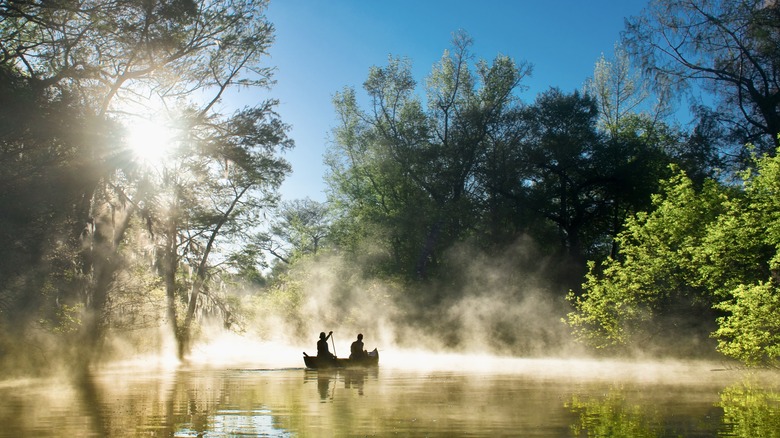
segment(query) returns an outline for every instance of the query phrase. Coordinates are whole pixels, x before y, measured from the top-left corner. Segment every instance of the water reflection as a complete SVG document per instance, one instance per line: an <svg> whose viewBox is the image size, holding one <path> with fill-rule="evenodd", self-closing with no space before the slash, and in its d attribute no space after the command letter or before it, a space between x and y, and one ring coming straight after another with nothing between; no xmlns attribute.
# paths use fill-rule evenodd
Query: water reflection
<svg viewBox="0 0 780 438"><path fill-rule="evenodd" d="M780 392L776 389L763 388L760 381L750 378L726 388L720 394L720 401L718 405L723 411L723 428L718 436L739 437L780 437Z"/></svg>
<svg viewBox="0 0 780 438"><path fill-rule="evenodd" d="M191 428L186 425L175 431L173 436L179 438L189 437L196 438L207 436L270 436L283 437L294 436L290 432L277 428L270 410L265 409L252 411L230 410L219 410L196 428Z"/></svg>
<svg viewBox="0 0 780 438"><path fill-rule="evenodd" d="M347 390L354 390L357 395L364 396L364 389L367 379L376 380L378 376L378 368L372 368L366 369L362 368L348 369L341 369L305 370L304 379L304 383L316 382L321 402L333 401L335 394L336 387L343 383L343 388Z"/></svg>
<svg viewBox="0 0 780 438"><path fill-rule="evenodd" d="M628 388L622 385L610 388L605 395L586 397L573 396L566 404L567 408L578 414L578 419L572 426L573 435L579 437L665 437L669 436L704 437L710 436L751 438L758 437L780 437L780 391L763 385L767 383L749 374L744 380L733 384L719 391L719 399L710 404L703 400L698 403L690 393L667 388L665 394L641 394L634 388ZM646 391L663 391L659 388L640 388Z"/></svg>
<svg viewBox="0 0 780 438"><path fill-rule="evenodd" d="M317 372L317 382L320 399L324 401L329 398L332 400L332 396L330 392L330 385L332 377L329 371L324 370L321 372Z"/></svg>
<svg viewBox="0 0 780 438"><path fill-rule="evenodd" d="M345 388L351 389L355 389L360 396L364 396L364 387L365 381L370 372L376 377L378 370L376 369L369 370L363 369L349 369L345 370L344 377L344 382Z"/></svg>
<svg viewBox="0 0 780 438"><path fill-rule="evenodd" d="M575 396L565 405L579 415L578 421L572 425L573 436L602 437L650 438L660 436L665 427L662 415L654 406L643 406L627 401L623 389L613 388L604 396L582 399Z"/></svg>
<svg viewBox="0 0 780 438"><path fill-rule="evenodd" d="M105 372L77 381L32 380L24 382L0 382L0 437L40 436L45 437L85 436L108 437L142 436L163 437L293 436L353 436L357 435L444 436L650 437L695 436L780 437L780 392L775 372L760 375L739 371L715 374L708 369L692 369L688 381L678 372L672 380L639 381L635 378L595 379L557 375L528 367L516 372L485 373L454 371L412 371L400 369L336 370L199 369L149 373L124 370ZM660 370L658 376L674 374Z"/></svg>

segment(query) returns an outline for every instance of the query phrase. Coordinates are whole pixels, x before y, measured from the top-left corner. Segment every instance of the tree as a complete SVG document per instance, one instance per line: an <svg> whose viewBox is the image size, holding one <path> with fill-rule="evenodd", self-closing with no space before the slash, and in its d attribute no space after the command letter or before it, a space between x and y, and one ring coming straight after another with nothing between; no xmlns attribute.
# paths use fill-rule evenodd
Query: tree
<svg viewBox="0 0 780 438"><path fill-rule="evenodd" d="M329 212L327 204L307 199L283 202L278 211L278 218L273 224L269 233L259 236L263 246L275 257L285 264L289 264L294 260L307 254L316 255L322 247L330 232L330 223Z"/></svg>
<svg viewBox="0 0 780 438"><path fill-rule="evenodd" d="M584 224L591 221L591 214L599 211L600 197L598 193L600 178L591 160L601 141L595 129L597 113L594 100L577 92L567 96L557 89L552 89L537 97L535 104L528 109L529 133L525 151L525 160L533 165L535 171L529 177L532 187L530 201L541 214L557 226L560 237L560 247L576 260L583 254L582 236Z"/></svg>
<svg viewBox="0 0 780 438"><path fill-rule="evenodd" d="M0 290L0 324L10 340L24 339L36 346L41 332L55 332L69 339L79 320L78 313L66 292L73 283L72 271L77 269L78 252L81 247L78 231L83 227L74 226L73 205L77 204L83 187L83 177L94 172L96 163L82 159L85 149L116 138L116 124L83 114L77 101L68 95L51 93L31 82L11 66L0 63L0 148L0 255L4 261L0 273L4 280ZM8 357L21 360L30 352L29 343L18 350L1 340ZM38 360L33 360L31 366L40 364Z"/></svg>
<svg viewBox="0 0 780 438"><path fill-rule="evenodd" d="M608 139L597 130L598 113L595 98L575 92L568 95L554 88L537 97L536 101L525 110L527 132L521 143L522 159L530 167L526 174L516 177L526 186L525 201L543 218L556 227L559 241L558 247L568 260L578 265L584 265L584 256L599 257L610 240L620 230L614 225L628 214L646 203L645 196L649 196L648 190L655 182L653 178L658 176L659 163L665 163L663 155L654 143L640 140L636 132L640 130L635 117L623 116L621 132L613 139Z"/></svg>
<svg viewBox="0 0 780 438"><path fill-rule="evenodd" d="M97 0L81 2L6 2L0 5L0 48L0 64L15 70L34 86L56 95L70 96L81 113L99 120L118 119L149 111L148 106L190 106L190 126L208 127L216 133L230 125L217 120L216 105L228 90L235 86L267 87L271 82L270 69L259 64L273 38L273 29L262 14L267 2L232 0L211 1L173 0L154 2L135 2ZM122 266L121 244L135 214L142 210L155 187L117 142L88 142L80 158L90 166L79 175L80 196L75 197L69 221L72 225L73 245L81 250L76 293L68 296L66 301L78 297L85 307L82 344L90 351L96 351L105 328L105 307L112 284ZM231 123L253 125L260 120L267 124L239 141L249 148L255 139L251 135L274 135L283 125L275 118L264 118L272 114L272 106L265 103L232 119ZM211 160L238 161L241 157L232 157L228 149L210 151ZM281 166L268 179L272 187L287 167ZM226 138L238 132L235 126L225 134ZM79 356L89 360L89 353Z"/></svg>
<svg viewBox="0 0 780 438"><path fill-rule="evenodd" d="M719 123L717 114L705 107L698 107L696 115L696 123L691 131L683 135L674 135L679 139L667 143L666 150L675 163L699 186L707 179L717 179L730 173L727 158L724 153L727 149L726 140L722 125Z"/></svg>
<svg viewBox="0 0 780 438"><path fill-rule="evenodd" d="M179 346L179 357L184 358L189 351L196 311L211 306L221 311L227 326L232 313L223 299L209 288L211 279L219 277L218 273L240 257L230 253L243 252L242 245L232 251L227 249L246 240L262 221L261 211L275 207L278 196L277 191L289 169L289 164L275 154L293 144L286 136L287 126L278 122L273 109L275 102L271 101L260 107L242 109L223 121L213 117L207 125L195 127L189 141L184 141L176 160L163 171L162 187L152 204L153 227L160 235L160 271L165 282L168 300L168 317ZM182 303L184 315L181 319L177 311ZM183 272L192 272L189 278Z"/></svg>
<svg viewBox="0 0 780 438"><path fill-rule="evenodd" d="M644 344L660 334L671 336L682 330L688 335L698 332L701 338L709 332L717 339L720 352L749 364L776 364L779 355L777 334L780 328L773 317L778 309L777 281L779 276L778 251L780 240L778 233L778 158L766 156L755 161L755 172L744 171L742 187L729 187L707 179L699 189L682 172L665 182L661 194L654 197L654 210L649 213L640 213L627 221L626 228L618 237L621 249L619 257L605 261L601 266L591 263L582 296L570 293L569 298L576 310L568 315L568 321L578 338L600 348Z"/></svg>
<svg viewBox="0 0 780 438"><path fill-rule="evenodd" d="M685 174L677 173L674 177L663 183L661 193L653 198L652 212L641 212L627 220L625 230L618 235L620 253L618 258L609 258L599 266L591 261L581 297L571 292L569 298L576 310L568 315L568 322L573 328L576 337L599 348L634 345L652 338L668 328L658 323L661 315L671 314L675 307L682 305L681 313L691 315L690 306L704 298L704 310L712 301L705 290L700 287L694 263L694 251L706 234L706 226L715 221L722 209L721 189L711 181L698 194Z"/></svg>
<svg viewBox="0 0 780 438"><path fill-rule="evenodd" d="M593 77L586 81L585 92L594 98L597 104L599 117L598 121L599 129L607 133L612 141L616 141L620 134L625 128L625 121L632 115L639 114L650 95L648 84L644 81L639 72L632 68L628 54L622 46L616 44L613 59L607 59L603 54L595 64ZM657 120L655 116L663 114L663 111L656 111L652 119Z"/></svg>
<svg viewBox="0 0 780 438"><path fill-rule="evenodd" d="M780 360L780 325L776 317L780 304L780 206L777 195L780 184L780 158L776 155L756 159L754 172L744 172L743 177L744 197L735 199L728 204L729 209L720 218L710 232L701 251L701 276L706 279L706 285L717 292L720 299L714 306L725 314L718 319L718 328L713 335L718 341L718 348L722 353L752 365L777 365Z"/></svg>
<svg viewBox="0 0 780 438"><path fill-rule="evenodd" d="M392 58L386 67L373 67L364 86L371 102L367 111L359 109L354 90L348 89L336 96L335 103L341 120L328 161L331 172L329 177L334 206L342 211L336 224L337 236L362 235L387 247L393 269L410 277L425 278L439 265L441 253L454 241L473 230L477 221L477 200L481 195L476 183L477 166L493 140L491 136L504 116L517 102L514 94L523 78L530 73L530 67L499 55L491 64L480 60L473 73L469 66L471 39L463 32L454 35L452 52L446 51L440 62L435 66L426 83L427 108L414 96L415 84L408 61Z"/></svg>
<svg viewBox="0 0 780 438"><path fill-rule="evenodd" d="M653 0L641 16L627 19L625 43L630 53L638 59L642 68L651 72L657 84L673 84L681 87L697 85L713 94L718 101L717 111L730 126L734 143L741 146L749 142L758 146L761 152L774 153L780 131L780 56L776 50L780 41L780 7L775 3L762 0ZM738 148L737 152L743 159L748 158L744 149Z"/></svg>
<svg viewBox="0 0 780 438"><path fill-rule="evenodd" d="M695 110L695 124L691 132L685 132L674 123L667 122L672 109L672 88L666 83L657 81L652 91L650 81L633 66L628 53L623 45L616 43L613 57L608 58L603 55L595 64L593 77L586 80L585 91L596 100L599 111L598 130L608 136L607 159L598 166L612 168L615 183L610 189L615 196L610 207L612 211L612 238L622 230L624 218L649 208L650 195L658 190L658 180L671 176L666 172L667 165L672 162L678 166L700 186L706 178L714 178L722 172L725 164L721 154L725 147L723 143L724 135L713 113L702 105ZM618 248L613 238L610 255L616 258Z"/></svg>

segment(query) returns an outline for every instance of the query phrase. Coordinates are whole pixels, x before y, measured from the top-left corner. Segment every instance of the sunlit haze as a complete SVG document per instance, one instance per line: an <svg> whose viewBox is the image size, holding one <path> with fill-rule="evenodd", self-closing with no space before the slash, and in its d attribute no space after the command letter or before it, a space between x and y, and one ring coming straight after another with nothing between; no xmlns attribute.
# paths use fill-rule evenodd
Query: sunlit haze
<svg viewBox="0 0 780 438"><path fill-rule="evenodd" d="M127 127L127 135L126 139L128 147L131 149L135 159L145 164L152 165L165 159L170 153L175 144L175 131L167 124L163 120L140 118L132 120Z"/></svg>
<svg viewBox="0 0 780 438"><path fill-rule="evenodd" d="M780 428L780 201L780 54L777 50L780 2L762 0L562 0L554 2L511 0L211 0L97 1L87 2L0 2L0 368L0 437L412 436L443 437L521 436L554 437L778 436Z"/></svg>

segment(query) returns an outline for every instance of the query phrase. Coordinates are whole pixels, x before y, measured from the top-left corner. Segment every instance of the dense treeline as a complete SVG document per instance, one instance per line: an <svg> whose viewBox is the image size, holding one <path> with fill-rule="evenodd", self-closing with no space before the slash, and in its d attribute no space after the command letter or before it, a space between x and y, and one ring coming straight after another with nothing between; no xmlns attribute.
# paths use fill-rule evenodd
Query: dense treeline
<svg viewBox="0 0 780 438"><path fill-rule="evenodd" d="M610 251L610 237L626 214L644 207L666 165L687 147L685 135L637 114L623 117L613 139L600 129L596 98L576 90L570 94L554 88L539 95L533 104L524 105L516 95L531 67L500 56L491 65L481 61L473 72L467 62L470 56L468 36L457 34L452 52L447 52L426 83L427 103L414 95L416 83L412 80L407 62L394 58L386 68L373 68L365 85L370 101L368 112L358 108L355 91L349 88L335 97L341 121L329 159L332 193L343 214L335 225L340 246L357 245L361 237L385 245L389 255L383 270L422 280L436 275L447 247L469 238L482 250L490 251L512 244L518 237L528 233L564 264L582 264L587 257L601 258ZM655 141L657 136L675 136L673 146ZM575 269L570 279L577 283L580 275Z"/></svg>
<svg viewBox="0 0 780 438"><path fill-rule="evenodd" d="M776 362L780 328L776 318L779 309L777 282L780 277L778 224L780 177L780 159L767 156L756 161L756 171L744 173L741 187L722 186L709 179L700 189L682 172L665 181L660 194L653 196L653 211L628 218L625 229L617 238L621 247L621 257L607 259L599 267L594 263L584 285L586 293L579 297L571 296L577 310L569 315L569 321L580 338L598 347L619 347L635 345L656 337L662 338L682 333L690 337L714 333L721 352L751 364ZM696 325L702 323L707 331L702 334Z"/></svg>
<svg viewBox="0 0 780 438"><path fill-rule="evenodd" d="M265 2L174 0L148 1L98 0L54 2L5 2L0 5L0 256L0 352L2 359L44 364L58 355L86 366L112 351L111 338L133 343L136 350L153 349L161 326L176 342L179 357L186 358L202 321L213 316L223 327L263 334L276 325L307 336L312 324L389 325L396 338L464 347L478 331L483 348L515 354L545 354L545 346L567 347L564 336L610 352L656 345L720 352L748 363L773 363L777 358L778 211L777 145L780 126L779 7L763 1L652 0L641 16L628 19L624 37L612 56L600 58L582 90L551 88L531 97L523 93L533 65L504 56L474 62L469 35L459 32L424 82L412 77L410 60L391 56L386 65L371 67L361 92L349 86L333 96L338 121L326 159L329 197L325 204L306 199L279 203L278 188L290 168L279 153L292 145L270 99L225 115L218 104L235 86L269 87L272 70L261 63L273 39L273 28L263 15ZM166 120L165 159L147 163L132 146L133 125ZM676 121L674 102L692 97L692 122ZM695 99L697 91L708 97L711 107Z"/></svg>
<svg viewBox="0 0 780 438"><path fill-rule="evenodd" d="M574 309L566 319L577 338L599 348L650 350L653 345L675 354L712 351L711 333L716 336L720 352L750 363L774 361L776 324L766 322L775 310L776 242L760 230L773 227L774 203L749 197L757 183L772 195L770 170L778 135L778 7L758 1L652 1L642 16L629 19L623 45L617 45L613 59L601 58L584 89L568 92L552 87L527 104L521 99L523 78L531 73L531 66L502 56L470 65L469 37L460 32L420 89L411 75L409 61L392 57L386 66L372 68L364 85L366 101L351 87L336 95L335 103L340 119L328 160L332 207L336 214L331 237L334 246L360 257L372 273L408 282L416 292L414 316L428 321L446 312L465 279L463 258L451 255L466 248L476 260L482 254L506 255L512 246L534 242L536 258L522 258L506 267L519 273L507 287L514 292L494 298L511 307L528 294L523 273L542 273L548 293L558 296L567 289ZM671 101L691 90L711 94L713 109L693 100L693 122L685 127L675 122ZM489 329L494 337L507 337L529 321L516 321L509 326L494 324ZM444 324L445 334L468 328L462 324ZM739 185L736 177L743 169L757 169ZM631 65L630 58L649 75L641 76ZM486 295L485 291L473 290L465 294Z"/></svg>
<svg viewBox="0 0 780 438"><path fill-rule="evenodd" d="M599 89L600 94L576 91L567 93L553 87L526 105L517 96L531 67L504 57L468 66L470 38L461 32L425 83L425 101L415 95L416 86L407 61L391 58L386 68L372 68L364 86L369 99L366 110L359 108L356 91L349 89L336 95L335 103L341 119L329 157L332 206L337 215L330 238L333 245L361 258L356 263L381 276L399 279L417 293L411 299L417 305L405 316L427 321L453 306L453 299L492 294L461 287L471 281L462 275L469 263L453 253L465 251L474 254L510 254L518 244L535 252L535 258L520 257L505 267L518 273L513 284L503 284L509 295L486 299L507 300L510 307L525 299L529 292L528 273L545 278L543 289L553 297L561 297L568 289L579 289L587 260L602 260L617 253L616 237L627 217L650 207L650 197L672 163L684 166L704 178L716 170L708 165L717 161L716 139L690 135L657 119L650 104L647 112L608 114L608 108L615 100L643 102L641 80L617 62L602 61L589 89ZM528 322L514 321L487 329L500 338L516 339L517 326ZM468 329L457 322L445 325L444 333L460 332ZM538 324L556 325L555 314ZM635 87L635 94L625 94L628 87Z"/></svg>

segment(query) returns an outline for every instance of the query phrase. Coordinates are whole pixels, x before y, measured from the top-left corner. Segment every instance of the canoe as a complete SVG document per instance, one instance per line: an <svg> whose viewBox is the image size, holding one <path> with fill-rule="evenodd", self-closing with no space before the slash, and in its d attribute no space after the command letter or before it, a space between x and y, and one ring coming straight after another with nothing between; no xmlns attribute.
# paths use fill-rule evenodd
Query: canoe
<svg viewBox="0 0 780 438"><path fill-rule="evenodd" d="M378 350L375 348L373 351L369 352L365 358L328 358L324 357L310 356L304 352L303 357L306 367L312 369L335 368L362 367L377 367L379 358Z"/></svg>

